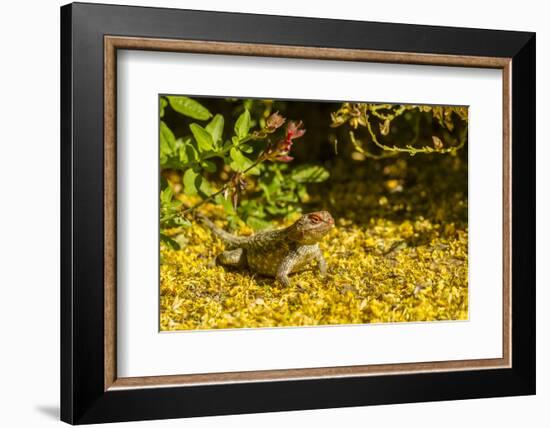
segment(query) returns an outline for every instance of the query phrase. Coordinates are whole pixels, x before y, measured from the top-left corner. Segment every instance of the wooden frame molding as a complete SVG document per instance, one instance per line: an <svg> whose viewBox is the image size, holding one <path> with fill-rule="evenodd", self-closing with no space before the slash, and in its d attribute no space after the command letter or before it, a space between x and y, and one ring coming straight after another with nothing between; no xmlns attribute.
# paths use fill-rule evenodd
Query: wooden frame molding
<svg viewBox="0 0 550 428"><path fill-rule="evenodd" d="M232 383L325 378L356 377L385 374L389 375L414 373L507 368L511 367L512 329L511 293L512 279L511 251L512 203L511 125L512 103L512 62L509 58L427 54L275 45L129 37L105 36L104 41L104 279L104 390ZM116 364L116 145L116 65L118 49L182 52L194 53L334 60L471 67L501 69L503 74L503 283L503 358L453 361L314 368L274 370L146 377L118 378Z"/></svg>

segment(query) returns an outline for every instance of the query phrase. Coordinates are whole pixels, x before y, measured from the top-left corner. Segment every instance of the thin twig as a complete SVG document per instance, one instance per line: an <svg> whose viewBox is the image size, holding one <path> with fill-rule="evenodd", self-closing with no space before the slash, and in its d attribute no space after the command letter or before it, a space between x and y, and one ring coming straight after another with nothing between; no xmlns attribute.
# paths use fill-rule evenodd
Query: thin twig
<svg viewBox="0 0 550 428"><path fill-rule="evenodd" d="M195 204L190 207L188 207L180 213L182 215L195 210L207 202L211 200L217 196L221 194L226 190L229 189L229 183L226 183L222 188L210 195L206 198ZM261 163L266 160L261 154L258 159L241 173L245 175L251 170L257 166Z"/></svg>

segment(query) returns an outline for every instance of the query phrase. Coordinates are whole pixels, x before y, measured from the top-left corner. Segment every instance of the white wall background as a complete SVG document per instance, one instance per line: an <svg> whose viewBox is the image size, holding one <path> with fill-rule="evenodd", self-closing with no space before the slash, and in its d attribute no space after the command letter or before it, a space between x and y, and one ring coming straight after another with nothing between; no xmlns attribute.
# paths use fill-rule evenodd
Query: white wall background
<svg viewBox="0 0 550 428"><path fill-rule="evenodd" d="M0 190L2 198L0 213L0 424L7 427L42 427L58 425L59 385L59 56L59 0L28 0L23 2L7 1L0 6L1 57L0 78ZM550 183L550 170L545 163L550 159L549 132L544 126L548 121L550 29L547 22L549 15L544 2L536 0L488 2L465 0L454 2L397 0L372 2L353 0L346 2L323 2L219 0L166 0L120 1L126 4L347 19L537 31L537 123L537 172L538 288L537 292L538 396L358 408L321 410L135 423L126 426L193 427L259 427L302 426L455 427L487 425L503 427L547 426L550 419L545 407L550 404L550 317L544 303L550 299L548 258L550 203L544 183ZM33 111L33 126L28 126L27 111Z"/></svg>

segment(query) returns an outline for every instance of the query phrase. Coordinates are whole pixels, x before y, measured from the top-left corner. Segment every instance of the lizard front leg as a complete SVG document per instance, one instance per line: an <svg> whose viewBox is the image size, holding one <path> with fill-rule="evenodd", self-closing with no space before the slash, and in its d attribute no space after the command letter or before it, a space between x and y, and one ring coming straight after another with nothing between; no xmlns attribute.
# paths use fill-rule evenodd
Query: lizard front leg
<svg viewBox="0 0 550 428"><path fill-rule="evenodd" d="M315 258L317 262L317 266L321 277L325 277L327 273L327 264L322 252L320 248L317 248L317 250L315 254Z"/></svg>
<svg viewBox="0 0 550 428"><path fill-rule="evenodd" d="M286 287L290 286L290 280L288 276L290 274L298 259L298 255L295 251L291 251L288 255L283 258L277 269L276 278L282 285Z"/></svg>
<svg viewBox="0 0 550 428"><path fill-rule="evenodd" d="M283 259L277 269L276 278L283 286L290 286L290 281L288 276L296 266L299 267L316 257L317 252L312 252L311 246L300 246L291 250Z"/></svg>

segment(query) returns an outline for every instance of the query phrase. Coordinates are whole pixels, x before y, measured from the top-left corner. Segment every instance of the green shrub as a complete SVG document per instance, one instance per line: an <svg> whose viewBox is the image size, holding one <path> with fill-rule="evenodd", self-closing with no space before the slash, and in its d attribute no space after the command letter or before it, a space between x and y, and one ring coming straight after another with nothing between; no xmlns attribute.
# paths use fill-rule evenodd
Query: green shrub
<svg viewBox="0 0 550 428"><path fill-rule="evenodd" d="M233 119L219 114L213 114L196 100L183 96L162 96L160 100L160 165L162 174L160 199L161 205L160 221L162 242L173 246L177 245L166 229L189 227L192 214L207 201L222 206L229 221L235 228L242 220L254 229L268 228L274 219L282 219L302 210L302 206L308 197L307 184L321 182L329 177L328 171L320 165L304 164L292 167L290 154L294 141L306 133L301 121L289 121L277 112L272 113L265 117L253 117L251 112L256 110L252 101L245 100L231 130L226 125ZM184 118L194 119L189 125L187 134L178 138L163 119L168 107Z"/></svg>

